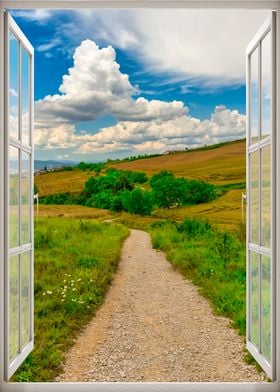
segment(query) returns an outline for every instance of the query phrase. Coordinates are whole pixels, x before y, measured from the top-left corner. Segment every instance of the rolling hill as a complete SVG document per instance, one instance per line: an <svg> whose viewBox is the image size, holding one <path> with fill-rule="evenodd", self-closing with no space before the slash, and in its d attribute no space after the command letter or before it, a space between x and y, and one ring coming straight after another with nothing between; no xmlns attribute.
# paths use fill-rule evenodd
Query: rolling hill
<svg viewBox="0 0 280 392"><path fill-rule="evenodd" d="M182 152L174 153L170 155L163 155L159 157L142 159L129 162L114 163L109 165L124 170L143 171L149 176L153 175L161 170L167 170L173 172L176 176L181 177L200 179L210 182L216 185L222 185L232 183L240 183L245 182L246 172L246 162L245 158L246 144L244 140L241 141L231 142L211 150Z"/></svg>
<svg viewBox="0 0 280 392"><path fill-rule="evenodd" d="M237 189L239 184L244 184L246 180L245 141L236 141L208 150L199 150L187 152L180 152L162 156L108 164L107 166L125 170L144 171L150 176L162 170L169 170L179 177L202 179L220 186L232 184L227 192L217 199L210 202L180 208L162 209L155 210L151 217L146 217L144 224L142 218L123 213L114 213L104 210L98 210L82 206L61 206L49 205L40 207L40 216L68 216L90 217L100 219L115 218L123 220L129 225L134 227L137 222L142 225L158 219L168 219L181 221L187 217L201 217L230 231L236 231L242 222L241 205L241 196L245 189ZM35 183L41 196L63 192L78 193L83 189L85 181L95 174L91 171L83 171L76 169L72 171L53 172L35 176Z"/></svg>
<svg viewBox="0 0 280 392"><path fill-rule="evenodd" d="M245 141L231 142L216 148L208 150L184 152L180 152L169 155L164 155L157 157L141 159L129 162L111 163L107 166L123 170L142 171L146 173L150 176L162 170L167 170L173 172L176 176L181 177L200 179L213 183L215 185L221 185L237 183L242 183L246 181L246 166L245 155L246 145ZM53 172L35 176L35 183L38 188L40 196L63 192L77 193L82 190L85 182L90 176L95 175L90 171L82 171L77 169L69 172Z"/></svg>

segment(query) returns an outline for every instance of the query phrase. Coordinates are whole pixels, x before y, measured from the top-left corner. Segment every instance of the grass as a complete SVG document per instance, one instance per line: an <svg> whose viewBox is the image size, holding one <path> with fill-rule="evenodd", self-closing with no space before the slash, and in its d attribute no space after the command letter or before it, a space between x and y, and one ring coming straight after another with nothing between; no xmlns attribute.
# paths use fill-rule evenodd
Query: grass
<svg viewBox="0 0 280 392"><path fill-rule="evenodd" d="M35 298L35 346L34 350L13 377L11 381L24 382L41 382L52 381L61 371L65 353L73 343L76 336L91 318L104 299L105 294L117 268L123 242L128 234L128 229L119 224L102 223L94 221L63 218L41 218L36 222L35 233L35 284L34 288Z"/></svg>
<svg viewBox="0 0 280 392"><path fill-rule="evenodd" d="M182 222L185 218L195 218L199 216L202 219L206 219L210 222L219 226L219 228L234 232L240 229L240 225L242 224L241 196L245 191L245 189L232 189L225 193L220 197L210 202L180 208L164 209L158 209L153 212L153 218L173 220Z"/></svg>
<svg viewBox="0 0 280 392"><path fill-rule="evenodd" d="M211 225L206 221L186 219L182 224L167 222L154 224L150 230L154 247L165 252L168 259L176 269L198 286L201 294L209 300L213 308L216 313L230 318L233 326L243 335L245 335L246 327L246 279L245 246L244 239L240 240L235 236L225 231L220 230Z"/></svg>

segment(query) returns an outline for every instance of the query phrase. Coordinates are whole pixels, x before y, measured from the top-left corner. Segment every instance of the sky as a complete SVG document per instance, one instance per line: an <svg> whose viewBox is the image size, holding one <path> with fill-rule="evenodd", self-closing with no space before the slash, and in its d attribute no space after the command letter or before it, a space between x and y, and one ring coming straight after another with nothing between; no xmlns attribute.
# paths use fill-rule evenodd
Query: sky
<svg viewBox="0 0 280 392"><path fill-rule="evenodd" d="M113 158L191 148L245 137L245 53L246 47L268 15L267 10L192 10L176 9L172 10L132 9L68 10L19 10L10 12L35 49L35 159L47 159L95 162Z"/></svg>

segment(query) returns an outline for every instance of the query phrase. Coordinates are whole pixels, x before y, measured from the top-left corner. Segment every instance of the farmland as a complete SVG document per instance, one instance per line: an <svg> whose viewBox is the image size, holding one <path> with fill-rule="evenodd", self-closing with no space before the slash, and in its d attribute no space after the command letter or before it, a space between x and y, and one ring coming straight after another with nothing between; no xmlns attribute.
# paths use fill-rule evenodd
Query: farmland
<svg viewBox="0 0 280 392"><path fill-rule="evenodd" d="M114 167L118 169L145 172L149 177L162 170L167 170L173 173L177 177L182 177L203 180L207 181L216 185L220 185L245 182L245 153L246 143L243 141L237 141L214 149L202 151L179 152L174 154L125 162L115 163L109 163L107 167ZM82 191L85 181L94 174L92 172L77 169L67 172L53 172L35 176L35 183L41 196L63 192L77 193Z"/></svg>
<svg viewBox="0 0 280 392"><path fill-rule="evenodd" d="M192 178L207 181L216 185L220 185L232 183L240 183L245 181L245 170L246 166L245 159L245 153L246 145L245 141L237 141L214 149L202 151L179 152L169 155L164 155L159 157L136 160L131 162L116 163L110 165L119 169L137 171L143 171L149 176L153 175L161 170L167 170L173 173L178 177Z"/></svg>

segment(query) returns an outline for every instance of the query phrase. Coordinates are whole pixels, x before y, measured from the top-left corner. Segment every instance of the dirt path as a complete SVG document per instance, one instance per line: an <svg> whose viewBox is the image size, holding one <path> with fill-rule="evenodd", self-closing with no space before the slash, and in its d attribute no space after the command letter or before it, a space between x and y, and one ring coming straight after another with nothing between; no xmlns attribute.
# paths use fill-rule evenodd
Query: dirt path
<svg viewBox="0 0 280 392"><path fill-rule="evenodd" d="M173 269L163 254L152 249L150 237L146 232L131 229L131 235L125 242L119 270L107 295L105 302L67 355L64 372L56 381L231 381L262 381L262 376L257 373L254 366L246 365L243 360L243 346L242 339L233 329L229 328L227 319L213 315L208 302L200 296L196 288Z"/></svg>

